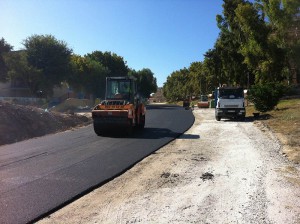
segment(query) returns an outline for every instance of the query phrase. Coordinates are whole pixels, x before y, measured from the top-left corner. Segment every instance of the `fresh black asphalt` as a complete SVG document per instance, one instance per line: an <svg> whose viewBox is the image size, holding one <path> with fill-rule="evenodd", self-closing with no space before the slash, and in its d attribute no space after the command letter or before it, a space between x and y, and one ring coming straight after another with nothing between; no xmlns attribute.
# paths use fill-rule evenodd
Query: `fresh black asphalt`
<svg viewBox="0 0 300 224"><path fill-rule="evenodd" d="M113 133L101 138L95 134L91 125L74 130L42 137L0 147L0 223L27 223L34 222L80 197L126 171L135 164L189 129L195 120L192 112L181 107L168 105L149 105L147 109L146 125L144 131L135 131L133 135L128 137Z"/></svg>

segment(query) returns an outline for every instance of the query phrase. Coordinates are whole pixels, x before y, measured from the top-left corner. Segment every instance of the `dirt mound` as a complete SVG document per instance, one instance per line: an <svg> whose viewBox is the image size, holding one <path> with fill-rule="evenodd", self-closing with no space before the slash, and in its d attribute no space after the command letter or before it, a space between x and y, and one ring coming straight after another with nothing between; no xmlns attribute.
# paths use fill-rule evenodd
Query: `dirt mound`
<svg viewBox="0 0 300 224"><path fill-rule="evenodd" d="M48 134L57 132L67 130L73 127L85 125L89 124L91 120L84 116L68 114L64 114L55 112L49 112L39 108L29 106L17 105L5 102L0 102L0 145L12 143L30 138L42 136Z"/></svg>

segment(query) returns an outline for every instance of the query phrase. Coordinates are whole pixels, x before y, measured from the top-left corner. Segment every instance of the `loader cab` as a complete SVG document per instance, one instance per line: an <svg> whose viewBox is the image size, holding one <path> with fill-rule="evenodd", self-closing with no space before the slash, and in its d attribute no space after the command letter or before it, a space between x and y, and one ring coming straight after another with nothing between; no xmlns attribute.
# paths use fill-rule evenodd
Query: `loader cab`
<svg viewBox="0 0 300 224"><path fill-rule="evenodd" d="M136 81L132 78L116 77L107 77L106 82L106 95L105 99L108 100L119 100L126 101L132 103L134 102L134 98L137 91Z"/></svg>

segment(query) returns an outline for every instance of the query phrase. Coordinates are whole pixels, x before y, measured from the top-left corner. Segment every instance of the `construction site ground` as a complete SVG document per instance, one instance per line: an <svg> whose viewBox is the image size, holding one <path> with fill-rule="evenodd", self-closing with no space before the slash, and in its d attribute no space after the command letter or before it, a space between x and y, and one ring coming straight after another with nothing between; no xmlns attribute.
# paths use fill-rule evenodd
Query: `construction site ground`
<svg viewBox="0 0 300 224"><path fill-rule="evenodd" d="M31 138L42 136L47 134L54 133L89 124L91 123L91 119L86 116L73 113L62 113L50 111L32 106L27 106L15 104L7 102L0 101L0 145L8 144Z"/></svg>
<svg viewBox="0 0 300 224"><path fill-rule="evenodd" d="M193 126L184 134L180 137L143 160L122 175L61 209L40 221L40 223L300 223L300 164L290 162L282 151L282 145L274 134L261 122L248 119L244 122L228 120L215 121L213 109L200 109L196 108L193 112L196 118Z"/></svg>

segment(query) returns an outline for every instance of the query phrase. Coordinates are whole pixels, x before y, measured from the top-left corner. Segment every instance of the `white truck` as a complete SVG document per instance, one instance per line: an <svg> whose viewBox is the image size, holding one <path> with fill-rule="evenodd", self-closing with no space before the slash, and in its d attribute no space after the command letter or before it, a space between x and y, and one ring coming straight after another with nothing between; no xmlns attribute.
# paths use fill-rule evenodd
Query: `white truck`
<svg viewBox="0 0 300 224"><path fill-rule="evenodd" d="M220 121L222 117L223 118L230 118L244 120L246 111L245 108L244 92L243 88L237 87L219 87L214 91L215 103L215 117L217 121Z"/></svg>

